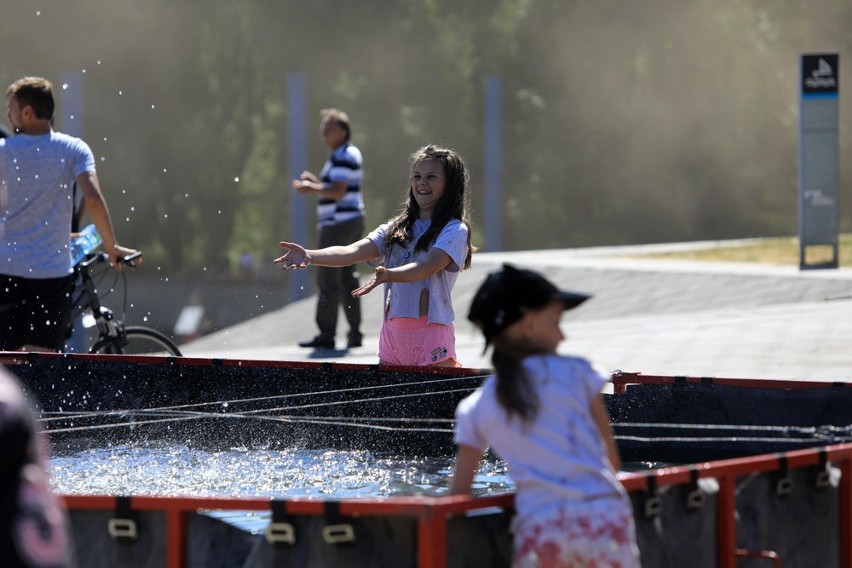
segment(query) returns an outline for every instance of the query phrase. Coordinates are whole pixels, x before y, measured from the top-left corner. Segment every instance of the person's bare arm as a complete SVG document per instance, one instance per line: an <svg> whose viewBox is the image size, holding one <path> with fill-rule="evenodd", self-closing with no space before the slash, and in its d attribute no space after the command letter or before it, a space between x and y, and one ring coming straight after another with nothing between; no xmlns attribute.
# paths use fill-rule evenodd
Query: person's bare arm
<svg viewBox="0 0 852 568"><path fill-rule="evenodd" d="M79 175L76 180L82 195L87 212L102 238L104 248L114 265L120 269L121 267L120 259L138 252L136 250L119 245L117 241L108 208L100 188L96 172L90 171Z"/></svg>
<svg viewBox="0 0 852 568"><path fill-rule="evenodd" d="M345 196L348 186L347 181L339 181L334 183L326 184L319 181L314 174L308 172L304 172L301 178L292 182L293 187L296 192L302 194L315 194L321 197L339 200Z"/></svg>
<svg viewBox="0 0 852 568"><path fill-rule="evenodd" d="M434 247L421 260L390 269L380 266L376 268L375 272L365 284L351 293L355 298L365 295L378 286L386 282L413 282L427 279L432 275L448 267L453 261L445 251Z"/></svg>
<svg viewBox="0 0 852 568"><path fill-rule="evenodd" d="M482 452L470 446L462 444L458 446L454 472L450 484L449 495L469 495L471 491L473 479L478 470L482 456Z"/></svg>
<svg viewBox="0 0 852 568"><path fill-rule="evenodd" d="M617 447L615 443L608 413L600 396L597 396L590 404L590 410L605 442L609 460L616 472L621 471L621 462Z"/></svg>
<svg viewBox="0 0 852 568"><path fill-rule="evenodd" d="M321 249L306 249L296 243L282 241L278 244L288 251L283 255L275 259L273 263L282 265L282 269L303 269L312 264L317 266L336 267L342 267L374 259L378 256L378 249L373 242L365 238L349 245L334 246Z"/></svg>

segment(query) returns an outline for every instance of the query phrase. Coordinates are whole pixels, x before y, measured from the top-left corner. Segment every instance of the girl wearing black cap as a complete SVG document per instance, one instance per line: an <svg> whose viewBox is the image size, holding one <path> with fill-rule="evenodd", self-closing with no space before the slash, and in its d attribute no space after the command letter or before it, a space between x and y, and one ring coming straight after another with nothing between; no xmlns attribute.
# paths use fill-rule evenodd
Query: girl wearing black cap
<svg viewBox="0 0 852 568"><path fill-rule="evenodd" d="M469 494L482 454L489 445L508 465L508 470L516 485L516 512L513 567L540 566L564 567L581 566L640 566L630 502L616 475L621 464L600 393L608 376L585 359L556 355L558 345L565 338L559 324L563 312L584 302L590 296L561 291L537 273L507 265L490 275L475 294L468 317L483 331L487 346L492 343L495 375L459 404L456 414L457 461L449 493Z"/></svg>

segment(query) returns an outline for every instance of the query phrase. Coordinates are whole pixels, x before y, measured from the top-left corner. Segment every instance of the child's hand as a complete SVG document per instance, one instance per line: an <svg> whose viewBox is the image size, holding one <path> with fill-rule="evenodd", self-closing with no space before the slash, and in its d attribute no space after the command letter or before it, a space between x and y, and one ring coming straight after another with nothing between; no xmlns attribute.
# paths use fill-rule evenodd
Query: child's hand
<svg viewBox="0 0 852 568"><path fill-rule="evenodd" d="M365 285L352 291L352 297L360 297L365 295L381 284L388 281L388 274L387 269L383 266L377 266L375 272L370 278Z"/></svg>
<svg viewBox="0 0 852 568"><path fill-rule="evenodd" d="M304 248L297 244L282 241L278 244L289 252L273 260L273 264L282 264L282 270L297 268L302 269L306 268L311 262L310 256Z"/></svg>

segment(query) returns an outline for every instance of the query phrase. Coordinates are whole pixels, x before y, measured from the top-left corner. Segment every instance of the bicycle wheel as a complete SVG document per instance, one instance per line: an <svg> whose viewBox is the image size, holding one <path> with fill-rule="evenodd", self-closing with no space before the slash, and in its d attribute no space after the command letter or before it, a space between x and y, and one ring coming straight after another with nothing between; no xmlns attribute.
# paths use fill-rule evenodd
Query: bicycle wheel
<svg viewBox="0 0 852 568"><path fill-rule="evenodd" d="M157 330L141 326L128 326L124 329L127 342L125 345L117 345L118 338L99 338L91 350L92 353L119 354L141 354L182 356L181 352L175 343L168 337Z"/></svg>

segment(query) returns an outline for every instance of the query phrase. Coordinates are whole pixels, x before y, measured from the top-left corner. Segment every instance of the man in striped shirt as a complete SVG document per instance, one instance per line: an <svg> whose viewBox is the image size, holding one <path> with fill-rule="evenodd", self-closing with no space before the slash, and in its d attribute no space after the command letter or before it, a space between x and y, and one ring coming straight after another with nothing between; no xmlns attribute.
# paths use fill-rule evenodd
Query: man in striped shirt
<svg viewBox="0 0 852 568"><path fill-rule="evenodd" d="M348 115L336 109L323 109L321 113L321 132L324 144L332 151L319 176L307 171L302 173L299 180L293 180L293 189L300 194L313 194L318 196L317 217L319 232L318 248L350 244L362 238L365 224L364 202L361 190L362 170L362 158L360 150L350 142L351 130ZM338 315L338 308L341 304L350 328L347 337L347 348L361 347L362 343L360 298L352 298L351 292L360 286L354 266L342 267L318 267L318 299L316 317L319 334L313 338L299 343L303 347L318 349L334 349Z"/></svg>

